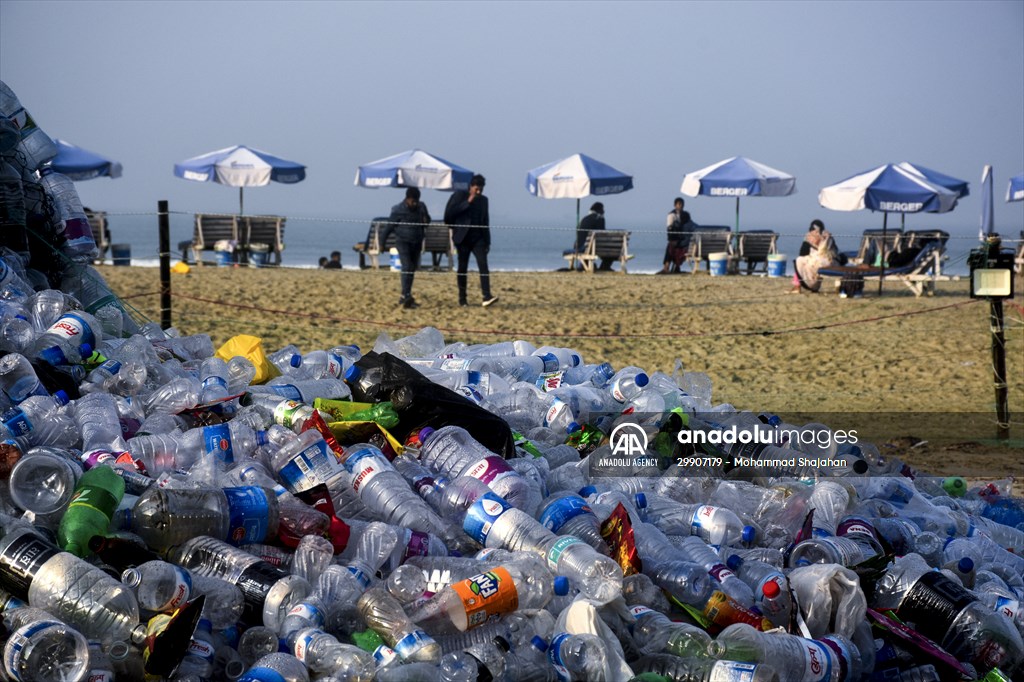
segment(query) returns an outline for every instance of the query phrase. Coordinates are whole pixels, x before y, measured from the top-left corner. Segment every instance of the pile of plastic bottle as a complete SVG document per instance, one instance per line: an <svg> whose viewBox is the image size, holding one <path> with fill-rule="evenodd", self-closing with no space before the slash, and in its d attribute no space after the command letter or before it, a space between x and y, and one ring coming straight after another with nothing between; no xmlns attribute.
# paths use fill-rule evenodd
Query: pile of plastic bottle
<svg viewBox="0 0 1024 682"><path fill-rule="evenodd" d="M1012 496L1011 480L970 487L963 479L927 477L871 445L800 438L827 425L787 425L777 417L713 403L710 378L697 372L662 373L589 362L573 349L511 341L482 345L448 342L432 327L396 341L382 334L371 353L349 345L303 352L297 346L226 355L206 337L134 322L86 262L90 252L68 238L62 280L55 287L10 245L0 251L0 597L3 675L18 682L147 679L294 682L345 680L798 682L988 680L1020 679L1024 657L1024 500ZM37 129L24 123L8 138L0 115L0 149L28 184L42 179L24 147ZM69 214L46 209L75 202L46 185L36 212L70 230ZM13 106L1 87L0 114ZM7 209L2 233L19 217Z"/></svg>

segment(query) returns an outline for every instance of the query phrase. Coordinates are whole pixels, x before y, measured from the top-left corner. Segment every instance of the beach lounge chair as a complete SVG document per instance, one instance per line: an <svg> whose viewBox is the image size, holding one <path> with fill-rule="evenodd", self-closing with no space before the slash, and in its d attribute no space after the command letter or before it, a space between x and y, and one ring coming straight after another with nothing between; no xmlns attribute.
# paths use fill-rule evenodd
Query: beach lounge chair
<svg viewBox="0 0 1024 682"><path fill-rule="evenodd" d="M935 238L904 249L901 253L908 254L916 252L911 260L904 264L895 264L884 270L884 279L888 281L898 281L907 286L918 298L923 294L934 295L936 281L949 281L950 277L942 275L941 268L942 262L949 257L945 253L944 241L940 238ZM840 287L844 279L853 277L876 282L883 276L883 269L873 266L860 265L852 266L819 269L819 275L823 278L838 278L836 289ZM890 262L902 263L902 259L894 259Z"/></svg>
<svg viewBox="0 0 1024 682"><path fill-rule="evenodd" d="M440 271L442 258L447 257L447 270L453 270L454 250L450 228L442 222L434 222L426 227L424 240L423 251L431 254L433 270Z"/></svg>
<svg viewBox="0 0 1024 682"><path fill-rule="evenodd" d="M696 226L690 240L686 259L690 264L694 274L699 271L701 261L707 263L709 254L716 253L726 253L729 257L729 272L734 269L736 258L733 253L732 244L733 232L728 226Z"/></svg>
<svg viewBox="0 0 1024 682"><path fill-rule="evenodd" d="M106 212L98 211L86 210L86 215L88 219L97 248L96 262L102 262L111 244L111 235L107 221Z"/></svg>
<svg viewBox="0 0 1024 682"><path fill-rule="evenodd" d="M365 242L359 242L352 247L359 255L361 270L370 267L375 269L379 268L379 257L382 253L387 255L396 245L396 237L394 233L388 236L387 243L383 245L379 243L379 233L389 221L389 217L376 217L371 221L371 225ZM365 265L368 258L372 265Z"/></svg>
<svg viewBox="0 0 1024 682"><path fill-rule="evenodd" d="M903 231L898 229L888 229L884 231L880 229L867 229L863 232L859 248L856 252L846 252L849 265L874 265L883 248L883 232L884 234L884 251L887 255L899 251L902 244Z"/></svg>
<svg viewBox="0 0 1024 682"><path fill-rule="evenodd" d="M622 274L627 272L627 262L635 256L630 254L628 246L630 232L621 230L595 230L589 234L580 253L572 255L582 265L584 272L593 273L596 269L596 263L601 260L616 260L620 262Z"/></svg>
<svg viewBox="0 0 1024 682"><path fill-rule="evenodd" d="M770 230L751 230L741 232L738 239L738 261L746 261L746 274L751 274L756 271L767 273L768 255L777 253L777 245L778 233Z"/></svg>
<svg viewBox="0 0 1024 682"><path fill-rule="evenodd" d="M239 249L244 254L251 250L253 244L261 244L269 247L268 254L268 260L272 255L274 264L280 265L282 252L285 247L283 240L286 221L286 217L265 215L266 216L243 216L239 218L239 224L240 240Z"/></svg>
<svg viewBox="0 0 1024 682"><path fill-rule="evenodd" d="M230 241L239 244L241 236L238 216L221 214L206 214L196 213L194 219L194 230L191 248L194 262L198 265L203 265L202 251L213 251L216 244L221 241Z"/></svg>

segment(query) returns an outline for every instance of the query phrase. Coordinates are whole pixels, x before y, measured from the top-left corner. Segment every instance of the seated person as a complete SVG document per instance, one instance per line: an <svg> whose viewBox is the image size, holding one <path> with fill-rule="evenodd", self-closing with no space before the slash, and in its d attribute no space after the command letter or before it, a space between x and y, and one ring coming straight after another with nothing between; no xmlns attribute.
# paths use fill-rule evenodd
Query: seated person
<svg viewBox="0 0 1024 682"><path fill-rule="evenodd" d="M340 251L332 251L330 255L330 259L324 266L325 269L342 269L341 256Z"/></svg>
<svg viewBox="0 0 1024 682"><path fill-rule="evenodd" d="M576 253L581 253L585 247L587 238L592 231L601 230L605 230L605 225L604 208L602 202L595 202L591 207L590 211L580 222L577 231L575 249ZM605 271L610 271L615 260L602 257L599 269ZM577 267L582 270L582 265Z"/></svg>
<svg viewBox="0 0 1024 682"><path fill-rule="evenodd" d="M802 287L812 292L816 292L820 290L822 280L818 273L820 269L825 268L837 263L838 252L833 239L820 220L813 220L801 248L800 255L796 260L796 276L797 281L790 293L799 293Z"/></svg>

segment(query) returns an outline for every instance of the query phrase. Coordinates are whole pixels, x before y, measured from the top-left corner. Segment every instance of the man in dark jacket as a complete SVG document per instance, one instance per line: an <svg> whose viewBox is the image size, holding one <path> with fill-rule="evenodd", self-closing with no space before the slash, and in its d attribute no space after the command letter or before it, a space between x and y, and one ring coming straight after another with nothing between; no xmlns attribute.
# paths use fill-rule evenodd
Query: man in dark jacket
<svg viewBox="0 0 1024 682"><path fill-rule="evenodd" d="M469 191L455 191L448 201L445 212L445 222L452 230L452 239L458 253L457 280L460 307L468 305L467 296L467 273L470 254L474 256L478 267L484 307L488 307L499 299L491 294L487 257L490 245L489 212L488 199L482 193L485 183L484 176L475 174L470 183Z"/></svg>
<svg viewBox="0 0 1024 682"><path fill-rule="evenodd" d="M577 229L576 248L577 253L582 253L589 235L593 230L604 230L606 226L605 221L604 208L602 202L595 202L591 207L589 212L580 222ZM611 270L615 259L602 258L599 270Z"/></svg>
<svg viewBox="0 0 1024 682"><path fill-rule="evenodd" d="M399 305L408 309L420 307L411 294L414 276L419 264L426 225L430 223L431 218L425 205L420 202L420 189L413 187L406 189L406 198L392 208L388 223L383 228L379 236L379 242L382 248L393 231L396 236L396 247L399 253L401 265L401 294Z"/></svg>

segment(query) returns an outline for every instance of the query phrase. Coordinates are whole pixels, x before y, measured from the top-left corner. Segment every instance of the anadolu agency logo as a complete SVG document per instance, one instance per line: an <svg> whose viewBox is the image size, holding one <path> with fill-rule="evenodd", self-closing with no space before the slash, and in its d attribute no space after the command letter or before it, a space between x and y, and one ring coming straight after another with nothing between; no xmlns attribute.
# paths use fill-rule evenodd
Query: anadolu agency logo
<svg viewBox="0 0 1024 682"><path fill-rule="evenodd" d="M618 424L611 432L609 440L611 447L612 456L631 457L645 457L648 444L648 438L646 433L640 425L633 423L626 422Z"/></svg>

